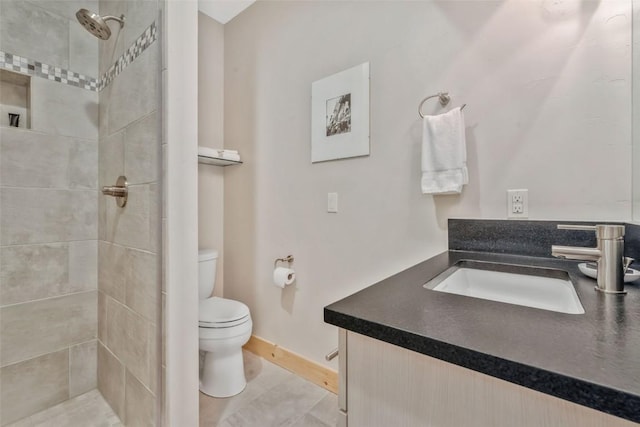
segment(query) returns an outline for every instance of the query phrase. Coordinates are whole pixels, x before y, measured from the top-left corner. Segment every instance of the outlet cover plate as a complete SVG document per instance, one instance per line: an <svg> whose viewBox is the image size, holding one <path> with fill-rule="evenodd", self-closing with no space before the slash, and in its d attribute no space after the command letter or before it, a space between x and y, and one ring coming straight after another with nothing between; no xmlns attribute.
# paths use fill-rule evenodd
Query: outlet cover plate
<svg viewBox="0 0 640 427"><path fill-rule="evenodd" d="M513 189L511 190L507 190L507 217L511 219L524 219L528 218L528 189Z"/></svg>

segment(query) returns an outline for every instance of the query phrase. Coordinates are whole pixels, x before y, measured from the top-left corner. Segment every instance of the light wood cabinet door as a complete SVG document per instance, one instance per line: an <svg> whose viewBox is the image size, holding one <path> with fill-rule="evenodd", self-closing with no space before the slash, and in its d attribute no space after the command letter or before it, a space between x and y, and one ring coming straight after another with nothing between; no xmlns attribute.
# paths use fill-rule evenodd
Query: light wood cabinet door
<svg viewBox="0 0 640 427"><path fill-rule="evenodd" d="M436 359L354 333L347 331L347 381L348 427L456 427L465 426L484 427L637 427L637 424L579 405Z"/></svg>

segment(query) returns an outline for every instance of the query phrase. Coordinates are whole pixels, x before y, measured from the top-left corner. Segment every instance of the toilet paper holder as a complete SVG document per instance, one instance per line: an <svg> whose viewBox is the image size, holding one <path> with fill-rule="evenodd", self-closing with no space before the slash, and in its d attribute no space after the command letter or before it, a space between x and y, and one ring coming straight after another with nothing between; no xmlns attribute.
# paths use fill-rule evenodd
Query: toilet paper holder
<svg viewBox="0 0 640 427"><path fill-rule="evenodd" d="M294 261L294 257L291 255L289 255L284 258L277 258L274 262L274 268L277 267L277 263L280 262L286 262L290 264L291 263Z"/></svg>

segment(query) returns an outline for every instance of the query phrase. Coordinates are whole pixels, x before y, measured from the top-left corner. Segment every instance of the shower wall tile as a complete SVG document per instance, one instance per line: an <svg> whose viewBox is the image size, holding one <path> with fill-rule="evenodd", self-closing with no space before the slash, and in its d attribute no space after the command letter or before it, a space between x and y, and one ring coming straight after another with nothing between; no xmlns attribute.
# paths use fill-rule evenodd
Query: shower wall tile
<svg viewBox="0 0 640 427"><path fill-rule="evenodd" d="M122 421L124 421L125 411L124 412L125 389L125 367L102 343L98 342L98 389L114 411Z"/></svg>
<svg viewBox="0 0 640 427"><path fill-rule="evenodd" d="M62 68L68 68L69 48L69 35L68 20L47 10L22 0L2 0L0 4L0 50L21 55Z"/></svg>
<svg viewBox="0 0 640 427"><path fill-rule="evenodd" d="M97 270L98 254L98 244L97 240L90 240L88 241L74 241L69 243L69 286L71 292L78 292L92 290L97 290L98 278Z"/></svg>
<svg viewBox="0 0 640 427"><path fill-rule="evenodd" d="M81 293L9 306L0 308L0 314L2 321L0 328L0 365L3 366L21 361L66 347L95 339L97 331L97 291L90 291Z"/></svg>
<svg viewBox="0 0 640 427"><path fill-rule="evenodd" d="M139 118L147 115L158 108L158 74L159 64L158 45L156 44L147 49L116 78L110 85L109 110L107 117L109 134L116 132Z"/></svg>
<svg viewBox="0 0 640 427"><path fill-rule="evenodd" d="M0 203L3 209L0 219L0 245L12 245L38 243L61 242L75 240L95 240L97 236L97 192L89 190L62 190L40 189L0 188Z"/></svg>
<svg viewBox="0 0 640 427"><path fill-rule="evenodd" d="M107 326L108 321L107 316L106 305L107 298L111 298L101 291L99 291L98 294L98 340L104 343L106 342Z"/></svg>
<svg viewBox="0 0 640 427"><path fill-rule="evenodd" d="M125 174L130 184L140 184L149 183L157 181L158 159L158 127L157 114L156 111L127 127L125 132L124 153L124 166Z"/></svg>
<svg viewBox="0 0 640 427"><path fill-rule="evenodd" d="M112 36L107 40L100 42L99 71L101 76L106 72L123 53L125 49L123 29L120 29L118 25L112 24ZM99 1L99 15L104 16L108 15L115 16L127 15L125 0ZM128 16L125 16L127 20L128 22ZM129 23L127 22L125 28Z"/></svg>
<svg viewBox="0 0 640 427"><path fill-rule="evenodd" d="M31 79L32 84L31 88L32 98L38 102L32 102L31 109L32 115L31 122L33 130L53 134L69 136L83 139L98 140L98 118L99 110L97 93L80 88L40 78Z"/></svg>
<svg viewBox="0 0 640 427"><path fill-rule="evenodd" d="M106 347L126 366L127 370L137 377L141 382L149 387L156 385L152 383L152 377L155 377L155 366L150 355L151 331L150 322L123 305L112 299L107 299L106 304L107 317L108 321Z"/></svg>
<svg viewBox="0 0 640 427"><path fill-rule="evenodd" d="M137 0L135 1L128 1L126 10L127 24L123 29L124 46L130 46L135 43L138 38L156 19L158 15L158 0Z"/></svg>
<svg viewBox="0 0 640 427"><path fill-rule="evenodd" d="M124 174L124 131L121 131L107 137L99 139L99 186L115 184L117 177Z"/></svg>
<svg viewBox="0 0 640 427"><path fill-rule="evenodd" d="M144 250L148 250L150 246L149 225L149 185L134 185L129 187L129 200L126 208L120 208L114 203L107 203L105 208L106 212L106 240L125 246Z"/></svg>
<svg viewBox="0 0 640 427"><path fill-rule="evenodd" d="M101 41L95 37L83 28L76 20L75 11L69 15L73 19L68 21L69 29L69 67L72 71L80 73L84 75L97 77L99 75L98 64L98 45ZM88 8L85 4L82 8ZM90 9L95 11L96 9Z"/></svg>
<svg viewBox="0 0 640 427"><path fill-rule="evenodd" d="M12 246L0 248L0 305L6 305L19 303L32 300L46 298L65 294L69 292L69 274L68 270L69 258L69 249L67 243L54 243L42 245Z"/></svg>
<svg viewBox="0 0 640 427"><path fill-rule="evenodd" d="M2 426L50 407L68 399L69 391L69 350L66 349L0 368L0 412L2 416Z"/></svg>
<svg viewBox="0 0 640 427"><path fill-rule="evenodd" d="M90 141L78 140L72 140L69 145L69 152L68 187L72 189L97 189L98 183L98 145L97 140Z"/></svg>
<svg viewBox="0 0 640 427"><path fill-rule="evenodd" d="M0 131L0 176L0 181L3 186L18 187L67 188L69 162L69 146L72 141L68 138L20 129L2 127Z"/></svg>
<svg viewBox="0 0 640 427"><path fill-rule="evenodd" d="M158 308L158 268L157 255L147 252L130 249L127 256L128 264L125 271L126 279L126 296L125 301L127 306L151 322L155 322Z"/></svg>
<svg viewBox="0 0 640 427"><path fill-rule="evenodd" d="M149 390L132 375L127 372L125 386L125 394L126 398L125 405L125 416L126 424L131 426L150 427L155 426L155 397Z"/></svg>
<svg viewBox="0 0 640 427"><path fill-rule="evenodd" d="M126 278L124 273L128 264L127 249L119 245L115 245L101 240L98 245L98 289L105 294L123 303L125 302L125 294Z"/></svg>
<svg viewBox="0 0 640 427"><path fill-rule="evenodd" d="M162 243L162 235L158 235L162 233L161 226L162 206L161 191L158 184L154 183L149 185L149 251L159 254Z"/></svg>
<svg viewBox="0 0 640 427"><path fill-rule="evenodd" d="M71 398L87 392L97 387L97 340L93 340L69 348L69 397Z"/></svg>
<svg viewBox="0 0 640 427"><path fill-rule="evenodd" d="M79 9L84 8L93 11L98 11L98 0L63 0L59 1L45 0L26 0L26 2L45 9L64 18L75 21L75 14Z"/></svg>

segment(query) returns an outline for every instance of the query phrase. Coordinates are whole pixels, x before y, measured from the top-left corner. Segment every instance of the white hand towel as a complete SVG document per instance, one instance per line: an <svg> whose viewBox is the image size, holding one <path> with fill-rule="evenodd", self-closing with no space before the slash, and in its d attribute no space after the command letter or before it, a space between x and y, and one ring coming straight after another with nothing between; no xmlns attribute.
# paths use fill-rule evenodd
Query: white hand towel
<svg viewBox="0 0 640 427"><path fill-rule="evenodd" d="M230 153L225 151L220 157L227 160L238 161L240 161L240 155L237 153Z"/></svg>
<svg viewBox="0 0 640 427"><path fill-rule="evenodd" d="M457 194L461 193L463 185L468 183L468 175L466 161L466 148L463 113L459 107L443 114L434 116L424 116L423 121L422 167L421 185L423 194Z"/></svg>
<svg viewBox="0 0 640 427"><path fill-rule="evenodd" d="M207 147L202 146L198 146L198 155L200 156L213 157L219 157L218 149L214 149Z"/></svg>

